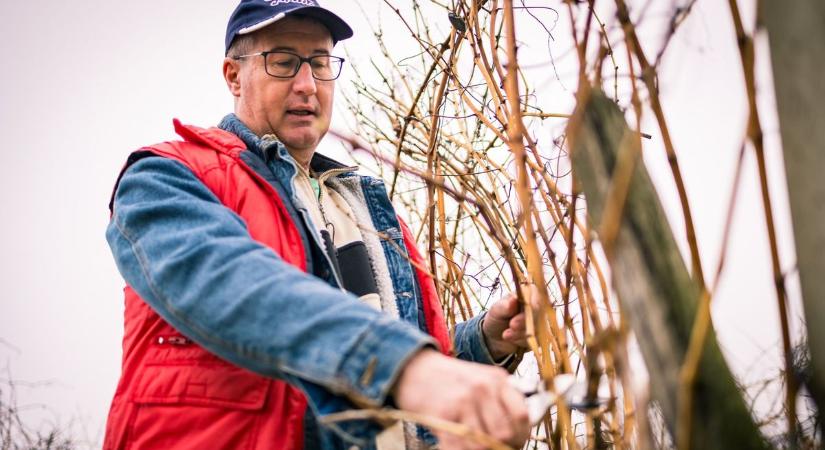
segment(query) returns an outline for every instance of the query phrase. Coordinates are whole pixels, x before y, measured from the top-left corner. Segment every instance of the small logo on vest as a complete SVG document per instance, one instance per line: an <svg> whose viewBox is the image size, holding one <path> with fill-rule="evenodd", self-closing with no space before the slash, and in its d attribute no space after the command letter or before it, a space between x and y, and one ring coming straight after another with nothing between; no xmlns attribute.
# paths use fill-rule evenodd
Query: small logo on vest
<svg viewBox="0 0 825 450"><path fill-rule="evenodd" d="M300 4L306 6L319 6L315 0L269 0L270 6L276 6L284 4Z"/></svg>

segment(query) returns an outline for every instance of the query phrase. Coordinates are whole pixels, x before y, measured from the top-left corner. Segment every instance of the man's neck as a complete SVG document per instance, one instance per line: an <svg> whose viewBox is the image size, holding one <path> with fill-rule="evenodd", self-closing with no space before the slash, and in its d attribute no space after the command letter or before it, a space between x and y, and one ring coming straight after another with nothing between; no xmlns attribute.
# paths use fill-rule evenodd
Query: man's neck
<svg viewBox="0 0 825 450"><path fill-rule="evenodd" d="M311 161L314 154L314 150L308 150L296 151L287 147L287 150L292 157L296 162L298 164L305 169L309 170Z"/></svg>

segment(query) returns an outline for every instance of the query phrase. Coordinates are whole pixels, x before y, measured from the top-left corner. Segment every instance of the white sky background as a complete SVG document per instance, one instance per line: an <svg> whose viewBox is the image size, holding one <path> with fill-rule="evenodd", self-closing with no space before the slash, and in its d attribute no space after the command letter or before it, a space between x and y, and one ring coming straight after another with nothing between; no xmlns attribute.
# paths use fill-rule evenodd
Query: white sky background
<svg viewBox="0 0 825 450"><path fill-rule="evenodd" d="M0 201L3 211L0 233L0 284L3 288L0 312L0 368L9 366L13 378L30 382L51 381L51 386L18 387L19 404L33 406L28 418L55 418L64 424L73 419L86 440L99 446L108 405L119 374L123 283L113 263L104 235L108 219L107 206L112 185L128 153L144 145L173 138L172 117L203 126L214 125L233 107L220 72L225 23L236 2L212 0L118 2L85 0L72 2L53 1L1 2L0 50L6 61L0 79L0 128L4 143L0 155ZM726 1L701 0L673 42L660 73L660 87L692 206L707 278L713 280L735 164L745 128L746 103L740 64ZM748 151L726 268L714 301L714 319L722 345L735 372L746 382L772 377L780 367L779 328L755 159ZM787 197L766 52L760 53L758 81L771 185L784 271L791 273L789 287L794 306L799 300ZM647 122L643 130L654 135L644 157L677 233L683 233L678 202L655 123ZM348 45L348 63L367 67L372 37L355 2L348 0L324 2L353 25L357 35ZM364 9L371 15L381 8L379 0L363 0ZM399 41L407 37L400 26L386 26L385 33L397 30ZM560 90L559 103L566 106L573 92ZM803 315L796 305L790 314L797 326ZM747 1L745 23L752 23L752 1ZM559 23L557 38L566 38L567 23ZM342 130L347 125L339 114L332 125ZM334 157L342 156L338 146L330 143ZM345 75L337 89L348 89ZM432 23L445 23L446 17L437 16ZM626 70L623 52L618 63ZM36 405L48 405L47 414ZM392 17L384 10L387 25Z"/></svg>

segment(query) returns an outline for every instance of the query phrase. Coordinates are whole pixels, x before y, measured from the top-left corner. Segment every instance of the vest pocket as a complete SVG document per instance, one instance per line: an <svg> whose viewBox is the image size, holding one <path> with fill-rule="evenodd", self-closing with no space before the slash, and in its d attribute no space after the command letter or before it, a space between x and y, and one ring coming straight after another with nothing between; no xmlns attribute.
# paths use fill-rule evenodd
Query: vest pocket
<svg viewBox="0 0 825 450"><path fill-rule="evenodd" d="M207 365L184 362L177 364L171 361L161 364L144 366L141 378L133 392L133 402L140 404L182 404L200 406L210 406L244 410L259 410L263 408L271 380L237 367L226 364Z"/></svg>
<svg viewBox="0 0 825 450"><path fill-rule="evenodd" d="M133 390L132 400L134 415L129 425L128 447L136 449L151 448L176 450L206 448L213 449L241 449L252 448L257 439L258 428L266 406L272 380L228 364L194 364L190 361L175 363L170 361L159 365L145 365L142 370L143 374Z"/></svg>

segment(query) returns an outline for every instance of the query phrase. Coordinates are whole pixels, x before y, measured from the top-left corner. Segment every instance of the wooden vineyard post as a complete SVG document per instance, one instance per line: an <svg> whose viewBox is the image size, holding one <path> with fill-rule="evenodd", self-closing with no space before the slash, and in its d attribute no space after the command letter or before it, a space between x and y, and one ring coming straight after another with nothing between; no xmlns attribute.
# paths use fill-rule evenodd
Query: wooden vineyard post
<svg viewBox="0 0 825 450"><path fill-rule="evenodd" d="M820 0L802 0L789 3L773 0L761 2L763 21L768 30L774 82L795 242L797 261L802 293L813 372L808 384L820 412L825 410L825 327L821 326L825 316L825 203L825 183L821 180L825 168L825 78L825 4Z"/></svg>
<svg viewBox="0 0 825 450"><path fill-rule="evenodd" d="M638 159L629 186L619 228L606 251L612 272L612 282L626 317L637 339L650 376L651 398L661 408L667 428L674 434L678 421L678 393L680 389L680 374L691 337L691 331L699 308L701 288L691 277L683 260L653 185L642 162ZM756 426L718 346L712 326L710 326L705 337L693 386L690 419L690 449L760 449L769 448ZM615 165L620 152L630 151L629 155L640 156L638 136L626 124L623 114L614 103L598 90L579 96L580 101L569 128L574 172L585 195L590 222L594 224L602 223Z"/></svg>

